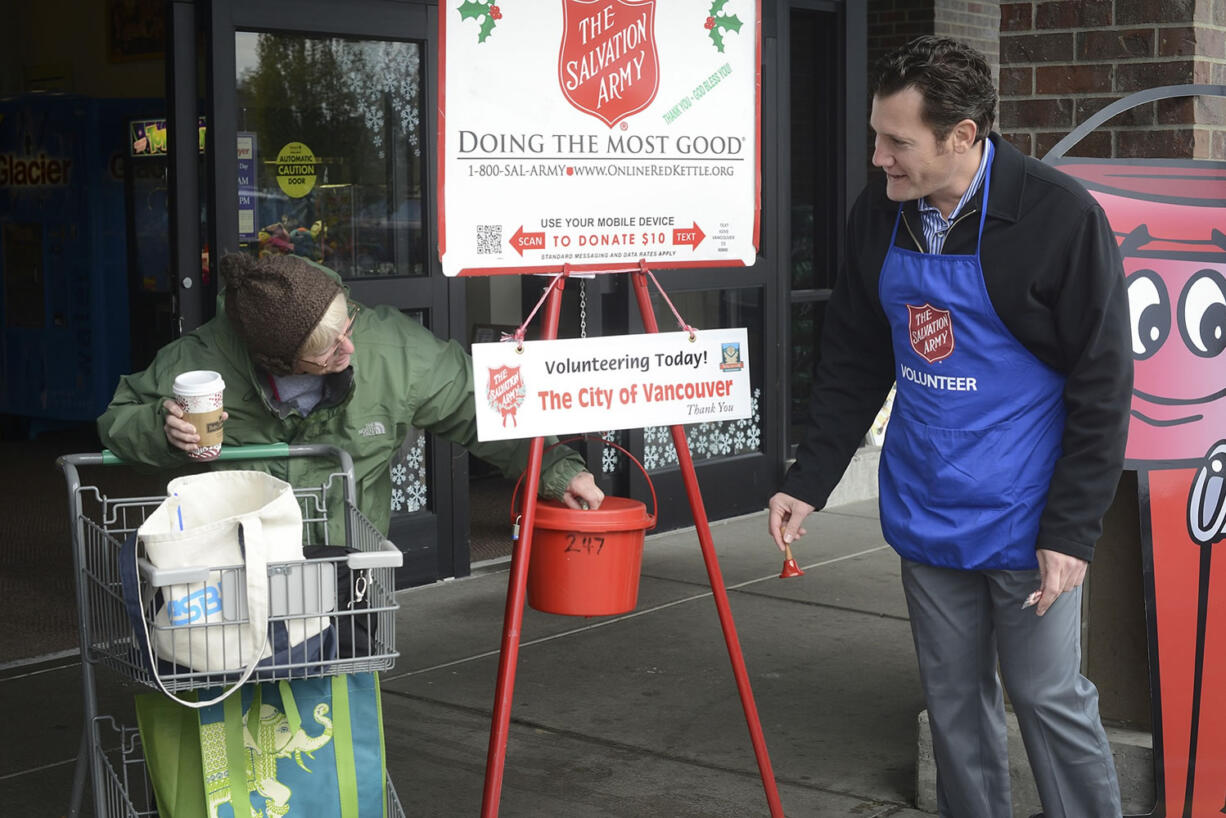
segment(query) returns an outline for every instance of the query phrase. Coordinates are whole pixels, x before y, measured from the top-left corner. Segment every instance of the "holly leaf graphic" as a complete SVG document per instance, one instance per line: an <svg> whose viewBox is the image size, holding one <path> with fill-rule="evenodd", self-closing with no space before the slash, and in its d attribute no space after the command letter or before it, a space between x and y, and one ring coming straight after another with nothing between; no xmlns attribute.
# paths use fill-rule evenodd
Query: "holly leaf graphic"
<svg viewBox="0 0 1226 818"><path fill-rule="evenodd" d="M466 0L457 8L462 19L475 19L487 14L488 10L487 4L482 2L476 2L473 0Z"/></svg>
<svg viewBox="0 0 1226 818"><path fill-rule="evenodd" d="M479 31L478 42L482 43L492 32L495 26L495 21L489 10L489 5L483 2L477 2L473 0L466 0L457 7L462 20L483 18Z"/></svg>
<svg viewBox="0 0 1226 818"><path fill-rule="evenodd" d="M724 32L731 31L739 33L742 23L738 16L720 14L729 0L712 0L708 13L714 24L709 30L709 35L718 51L724 52Z"/></svg>

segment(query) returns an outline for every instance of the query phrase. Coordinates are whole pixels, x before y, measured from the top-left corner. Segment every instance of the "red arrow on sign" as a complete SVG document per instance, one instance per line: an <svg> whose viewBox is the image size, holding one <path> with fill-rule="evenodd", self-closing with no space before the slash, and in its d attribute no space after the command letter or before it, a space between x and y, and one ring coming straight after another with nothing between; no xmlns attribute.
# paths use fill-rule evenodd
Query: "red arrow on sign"
<svg viewBox="0 0 1226 818"><path fill-rule="evenodd" d="M524 249L544 249L545 245L545 232L531 232L525 233L522 224L510 239L510 244L519 254L522 258Z"/></svg>
<svg viewBox="0 0 1226 818"><path fill-rule="evenodd" d="M696 249L699 244L703 241L705 235L694 221L691 229L673 229L673 245L690 245L692 249Z"/></svg>

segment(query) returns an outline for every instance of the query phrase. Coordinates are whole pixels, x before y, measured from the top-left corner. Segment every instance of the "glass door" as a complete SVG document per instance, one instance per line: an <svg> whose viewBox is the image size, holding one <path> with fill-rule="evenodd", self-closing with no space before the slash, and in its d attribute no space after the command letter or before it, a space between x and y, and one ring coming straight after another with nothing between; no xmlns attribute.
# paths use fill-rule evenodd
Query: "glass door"
<svg viewBox="0 0 1226 818"><path fill-rule="evenodd" d="M828 305L842 260L844 216L863 186L868 165L867 147L865 11L827 0L792 0L779 10L780 82L776 97L781 118L779 152L786 157L779 180L781 246L786 248L778 274L787 287L780 321L788 330L785 338L786 376L779 389L785 457L790 457L803 436L808 419L809 400L820 355L820 341Z"/></svg>
<svg viewBox="0 0 1226 818"><path fill-rule="evenodd" d="M395 306L443 338L451 337L453 316L463 315L463 289L450 286L438 267L433 222L427 215L433 199L433 52L437 27L435 9L423 4L377 0L338 3L318 0L294 3L292 16L284 17L285 4L271 0L224 0L212 4L211 121L215 123L210 177L216 201L236 204L209 208L216 215L211 244L224 252L297 254L335 269L357 302ZM464 458L452 457L449 443L412 432L389 466L393 487L389 536L405 553L405 566L397 582L404 586L468 572L466 492Z"/></svg>
<svg viewBox="0 0 1226 818"><path fill-rule="evenodd" d="M777 297L777 290L768 279L773 259L773 248L762 246L754 267L659 272L655 275L684 322L697 328L743 328L747 329L752 412L748 418L731 421L693 423L684 427L709 521L760 511L777 486L776 470L771 464L779 457L769 436L764 433L766 419L776 397L764 385L778 377L778 363L769 351L778 347L778 328L766 321L769 300ZM630 431L630 450L639 458L654 484L660 508L660 530L694 524L669 425ZM659 292L652 286L652 308L661 332L676 331L677 320ZM634 497L647 497L640 472L632 467L628 469ZM631 326L642 326L636 300L630 298Z"/></svg>

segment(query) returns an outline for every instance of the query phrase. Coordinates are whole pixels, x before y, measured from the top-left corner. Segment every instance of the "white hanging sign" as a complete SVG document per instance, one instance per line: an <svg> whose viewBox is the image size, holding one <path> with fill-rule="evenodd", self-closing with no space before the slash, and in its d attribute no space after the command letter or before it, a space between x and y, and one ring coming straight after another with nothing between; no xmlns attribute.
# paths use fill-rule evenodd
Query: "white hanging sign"
<svg viewBox="0 0 1226 818"><path fill-rule="evenodd" d="M514 439L652 426L731 420L751 417L752 407L746 329L697 330L693 340L686 332L524 342L520 352L515 342L473 344L472 351L478 439L482 441Z"/></svg>
<svg viewBox="0 0 1226 818"><path fill-rule="evenodd" d="M759 236L760 0L556 0L532 3L492 0L448 0L440 5L439 192L439 240L443 271L448 276L559 271L565 263L580 271L623 270L643 259L653 268L754 264Z"/></svg>

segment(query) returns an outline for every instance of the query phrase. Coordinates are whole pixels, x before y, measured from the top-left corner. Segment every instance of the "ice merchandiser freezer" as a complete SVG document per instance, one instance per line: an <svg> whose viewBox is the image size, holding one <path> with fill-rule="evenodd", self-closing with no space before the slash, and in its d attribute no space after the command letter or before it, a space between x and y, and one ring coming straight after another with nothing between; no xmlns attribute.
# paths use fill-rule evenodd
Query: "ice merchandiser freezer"
<svg viewBox="0 0 1226 818"><path fill-rule="evenodd" d="M34 94L0 100L0 414L54 421L90 421L104 410L121 374L130 369L129 312L123 169L126 154L127 122L148 100L106 100L59 94Z"/></svg>

